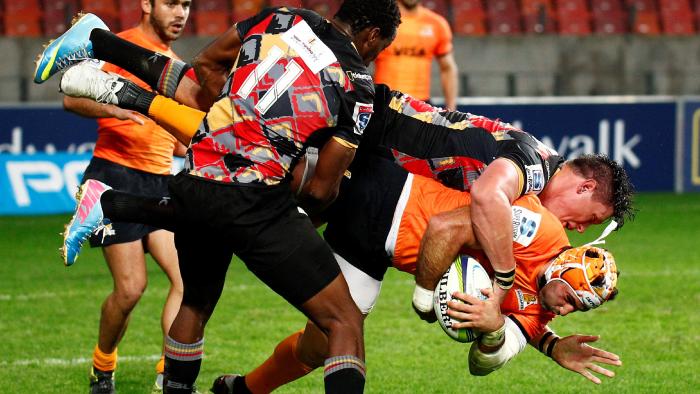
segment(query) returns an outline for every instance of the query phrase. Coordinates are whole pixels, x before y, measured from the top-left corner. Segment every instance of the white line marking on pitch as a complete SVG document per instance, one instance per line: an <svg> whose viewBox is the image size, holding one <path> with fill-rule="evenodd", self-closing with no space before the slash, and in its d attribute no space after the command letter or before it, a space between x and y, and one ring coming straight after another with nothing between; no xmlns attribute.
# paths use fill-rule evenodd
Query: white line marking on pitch
<svg viewBox="0 0 700 394"><path fill-rule="evenodd" d="M92 358L80 357L82 358L64 359L55 358L35 359L29 359L9 361L0 361L0 366L20 366L37 365L42 366L46 365L55 366L71 366L85 364L92 362ZM144 361L154 361L160 359L161 355L141 355L139 356L120 356L118 361L133 361L137 362Z"/></svg>

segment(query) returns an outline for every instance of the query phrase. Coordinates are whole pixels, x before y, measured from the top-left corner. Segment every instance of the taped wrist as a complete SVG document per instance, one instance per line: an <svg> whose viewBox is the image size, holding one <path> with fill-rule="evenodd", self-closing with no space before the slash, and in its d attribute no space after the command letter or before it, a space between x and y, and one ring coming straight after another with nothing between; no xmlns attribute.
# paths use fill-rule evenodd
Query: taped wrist
<svg viewBox="0 0 700 394"><path fill-rule="evenodd" d="M548 331L543 335L538 344L538 350L546 355L551 358L554 347L557 342L560 338L552 332Z"/></svg>
<svg viewBox="0 0 700 394"><path fill-rule="evenodd" d="M502 345L505 339L505 335L506 327L505 320L504 323L499 329L489 333L485 333L481 336L480 341L483 345L491 347L496 347Z"/></svg>
<svg viewBox="0 0 700 394"><path fill-rule="evenodd" d="M425 313L427 313L433 310L433 299L434 291L428 290L416 284L414 291L413 298L413 304L418 311Z"/></svg>
<svg viewBox="0 0 700 394"><path fill-rule="evenodd" d="M513 286L516 272L514 267L512 270L505 272L495 270L494 275L494 280L497 286L504 290L509 290Z"/></svg>

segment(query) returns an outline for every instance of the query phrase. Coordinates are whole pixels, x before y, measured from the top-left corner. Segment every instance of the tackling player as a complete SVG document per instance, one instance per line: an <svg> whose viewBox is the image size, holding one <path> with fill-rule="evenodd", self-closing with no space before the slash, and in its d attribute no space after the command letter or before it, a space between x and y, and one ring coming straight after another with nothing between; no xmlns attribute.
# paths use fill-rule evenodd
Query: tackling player
<svg viewBox="0 0 700 394"><path fill-rule="evenodd" d="M563 366L581 374L599 384L599 379L590 375L588 369L613 377L612 372L595 365L593 361L619 366L619 358L614 354L580 344L595 341L595 337L573 335L557 340L546 324L555 316L597 307L616 293L616 267L609 253L593 247L570 248L565 232L556 216L544 208L537 197L529 195L517 199L512 209L517 221L513 223L512 242L518 264L514 291L509 292L499 313L497 300L492 295L485 303L467 299L480 310L465 310L451 304L454 317L464 319L467 311L472 322L467 326L494 333L483 337L470 353L470 370L475 374L484 374L499 368L523 349L528 341ZM419 268L416 264L421 239L431 217L446 209L461 207L469 217L470 194L449 189L430 179L407 173L384 159L358 157L353 164L352 178L344 183L340 196L329 210L329 222L323 236L334 250L355 302L365 315L371 311L379 294L385 272L390 266L413 275ZM246 376L224 375L215 384L215 393L231 393L242 392L265 393L302 376L319 366L325 352L325 336L309 321L305 330L293 334L282 341L269 359ZM455 239L463 252L479 255L478 248L470 223L464 223L461 239ZM493 270L485 259L483 264L492 275ZM567 273L561 268L572 268Z"/></svg>
<svg viewBox="0 0 700 394"><path fill-rule="evenodd" d="M272 8L236 25L205 50L209 60L238 51L234 72L226 80L221 97L216 100L190 144L184 171L169 183L172 201L178 207L175 236L184 286L183 303L171 328L166 345L165 393L191 393L202 360L204 328L222 291L228 265L234 252L266 284L316 322L329 337L330 349L324 376L327 391L361 392L364 386L364 356L361 315L352 302L344 280L330 250L307 218L298 211L289 187L287 174L305 151L307 141L324 129L334 135L320 152L316 174L304 190L306 206L317 210L335 197L340 179L350 161L372 111L373 85L365 67L393 39L400 20L395 0L374 1L346 0L331 22L307 10L288 8ZM177 80L186 72L181 64L165 61L163 68ZM197 72L203 82L208 76L204 67ZM165 78L162 85L170 86L169 78ZM226 61L233 67L234 57Z"/></svg>

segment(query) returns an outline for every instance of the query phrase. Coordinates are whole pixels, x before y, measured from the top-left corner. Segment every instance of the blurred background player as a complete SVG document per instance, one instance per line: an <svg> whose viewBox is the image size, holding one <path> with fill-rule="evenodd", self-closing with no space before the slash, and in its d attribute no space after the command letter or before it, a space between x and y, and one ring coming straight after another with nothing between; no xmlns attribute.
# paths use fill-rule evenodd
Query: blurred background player
<svg viewBox="0 0 700 394"><path fill-rule="evenodd" d="M442 16L423 6L420 0L398 0L401 13L402 23L398 29L397 36L393 43L379 55L375 62L375 82L389 85L390 89L400 91L420 100L429 102L431 97L431 67L433 59L437 59L440 75L440 80L445 101L444 106L449 110L455 110L458 90L457 67L453 54L452 35L448 21Z"/></svg>
<svg viewBox="0 0 700 394"><path fill-rule="evenodd" d="M116 235L93 235L90 240L92 247L102 247L104 256L113 278L114 288L102 305L98 339L93 355L93 363L90 379L91 393L114 393L114 372L117 366L117 347L126 330L131 312L141 297L147 285L146 262L144 253L150 253L169 279L170 287L161 318L162 332L167 334L179 308L183 291L173 233L146 225L127 223L112 223L112 229ZM98 135L93 158L85 172L83 180L94 179L129 190L136 194L147 196L164 196L168 194L167 183L171 169L173 155L184 155L185 147L151 120L113 105L97 103L91 100L66 96L64 100L65 109L83 116L97 118ZM182 33L190 11L190 0L141 0L142 18L137 26L119 33L121 38L171 57L176 57L170 46ZM103 70L119 74L147 88L144 82L117 66L104 63ZM161 390L164 362L162 356L156 366L157 377L154 390ZM69 250L64 250L64 262L68 265L73 263L75 256L71 256Z"/></svg>

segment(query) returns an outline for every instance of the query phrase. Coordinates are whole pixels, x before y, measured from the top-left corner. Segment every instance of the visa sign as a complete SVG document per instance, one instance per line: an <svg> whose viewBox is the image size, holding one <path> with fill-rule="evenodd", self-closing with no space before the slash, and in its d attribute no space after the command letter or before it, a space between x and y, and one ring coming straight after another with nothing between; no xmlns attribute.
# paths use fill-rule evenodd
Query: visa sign
<svg viewBox="0 0 700 394"><path fill-rule="evenodd" d="M0 202L0 214L41 214L70 212L74 209L75 203L74 195L78 188L84 171L90 160L92 154L77 154L58 153L54 154L10 155L4 154L0 155L0 191L2 195Z"/></svg>
<svg viewBox="0 0 700 394"><path fill-rule="evenodd" d="M657 102L648 99L644 102L636 103L623 102L615 103L613 98L588 98L567 102L560 100L547 99L546 103L537 103L538 99L532 99L533 104L501 104L498 100L495 104L459 105L459 110L501 119L529 132L567 159L572 159L583 154L605 154L622 165L627 171L635 187L640 191L674 190L675 143L677 118L675 102L661 99Z"/></svg>

